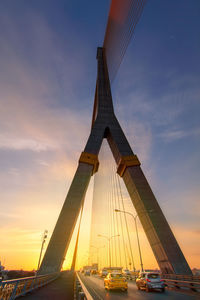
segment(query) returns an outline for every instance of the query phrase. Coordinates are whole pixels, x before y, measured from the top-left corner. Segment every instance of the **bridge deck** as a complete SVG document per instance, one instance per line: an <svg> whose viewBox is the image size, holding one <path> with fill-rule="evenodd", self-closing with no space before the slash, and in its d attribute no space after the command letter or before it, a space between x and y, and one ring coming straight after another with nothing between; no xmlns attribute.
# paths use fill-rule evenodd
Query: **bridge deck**
<svg viewBox="0 0 200 300"><path fill-rule="evenodd" d="M82 281L94 300L102 300L106 299L111 300L124 300L122 299L131 300L162 300L166 299L175 300L200 300L200 299L199 295L183 294L183 293L167 289L165 293L162 293L158 291L155 291L148 293L144 291L138 291L135 282L129 282L128 285L128 291L127 293L119 291L109 291L109 292L105 290L104 285L103 279L98 276L85 276L81 274L80 273L80 277Z"/></svg>
<svg viewBox="0 0 200 300"><path fill-rule="evenodd" d="M46 300L72 300L74 299L73 292L73 273L69 272L62 272L61 276L59 278L45 286L38 289L24 296L23 295L23 299L32 300L36 300L34 299L41 300L39 299Z"/></svg>

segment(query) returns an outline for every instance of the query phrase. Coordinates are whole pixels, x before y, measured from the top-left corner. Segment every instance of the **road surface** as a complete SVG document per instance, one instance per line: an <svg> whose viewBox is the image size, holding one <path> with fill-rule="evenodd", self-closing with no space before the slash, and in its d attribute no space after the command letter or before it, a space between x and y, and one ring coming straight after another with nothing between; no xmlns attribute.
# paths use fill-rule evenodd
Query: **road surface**
<svg viewBox="0 0 200 300"><path fill-rule="evenodd" d="M52 282L48 284L25 295L20 297L20 299L27 300L74 300L74 294L73 277L73 273L69 272L62 272L61 276L59 278Z"/></svg>
<svg viewBox="0 0 200 300"><path fill-rule="evenodd" d="M167 299L172 300L200 300L200 296L198 295L183 294L182 292L178 292L166 289L166 293L162 293L159 291L153 291L149 293L139 290L138 292L135 282L128 282L128 292L118 291L106 291L104 287L104 283L103 279L97 276L85 276L79 273L81 279L94 300L102 300L106 299L113 300L120 300L125 299L130 300L128 299L135 300L163 300Z"/></svg>

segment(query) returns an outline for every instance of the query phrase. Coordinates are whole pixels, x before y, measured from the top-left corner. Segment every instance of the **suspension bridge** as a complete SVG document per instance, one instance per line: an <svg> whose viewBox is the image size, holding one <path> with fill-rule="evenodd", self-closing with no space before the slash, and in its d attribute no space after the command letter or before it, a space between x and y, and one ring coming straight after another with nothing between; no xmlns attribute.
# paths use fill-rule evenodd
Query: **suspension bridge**
<svg viewBox="0 0 200 300"><path fill-rule="evenodd" d="M56 224L47 248L38 269L36 276L15 280L1 281L0 286L0 299L14 299L22 295L27 299L147 299L198 299L198 293L200 289L200 279L194 276L165 216L142 170L142 162L130 145L116 116L112 99L111 84L115 77L125 54L137 24L145 7L146 0L112 0L106 28L103 46L97 48L97 75L91 129L88 140L78 162L78 166ZM88 250L80 260L78 256L79 250L79 237L82 224L82 216L84 209L84 203L88 187L91 180L94 185L93 196L90 241ZM166 288L165 294L156 292L150 294L138 289L135 280L142 273L148 272L158 273ZM104 279L102 273L104 269L107 273L121 271L128 284L128 294L117 291L112 293L105 289ZM143 248L142 238L147 238L149 245L148 251L152 251L158 266L158 270L146 270L144 260L144 254L147 250ZM61 271L73 235L75 242L71 267L70 271ZM81 267L77 273L77 266Z"/></svg>

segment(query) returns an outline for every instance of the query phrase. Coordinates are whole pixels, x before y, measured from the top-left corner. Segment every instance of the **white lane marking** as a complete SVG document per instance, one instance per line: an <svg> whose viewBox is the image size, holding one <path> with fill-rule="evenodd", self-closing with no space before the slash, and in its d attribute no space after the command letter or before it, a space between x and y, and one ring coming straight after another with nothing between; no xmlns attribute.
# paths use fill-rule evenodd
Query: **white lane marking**
<svg viewBox="0 0 200 300"><path fill-rule="evenodd" d="M92 282L95 283L96 287L97 289L98 287L98 286L102 289L103 286L99 284L97 284L93 277L89 277L91 278L87 278L87 280ZM99 297L99 293L98 295L97 293L94 289L94 288L90 286L90 290L91 288L95 294L98 298L100 300L104 300L104 297L103 299L100 295Z"/></svg>
<svg viewBox="0 0 200 300"><path fill-rule="evenodd" d="M104 298L103 298L97 294L97 292L91 287L90 287L98 298L100 300L104 300Z"/></svg>
<svg viewBox="0 0 200 300"><path fill-rule="evenodd" d="M89 277L91 278L87 278L88 281L92 282L96 285L96 289L98 293L98 289L101 292L105 291L104 284L104 280L105 279L94 276ZM114 299L113 296L114 298L115 296L115 300L117 299L121 300L123 296L123 300L124 299L128 297L128 299L130 299L130 295L124 294L122 295L121 293L119 294L112 295L107 292L106 291L106 295L104 295L104 298L100 298L101 300L110 299ZM94 289L91 286L89 287L92 289ZM98 297L100 297L99 294ZM133 299L132 297L131 299Z"/></svg>
<svg viewBox="0 0 200 300"><path fill-rule="evenodd" d="M93 298L88 291L83 282L80 278L77 272L76 274L81 284L83 290L87 299L88 300L95 300Z"/></svg>

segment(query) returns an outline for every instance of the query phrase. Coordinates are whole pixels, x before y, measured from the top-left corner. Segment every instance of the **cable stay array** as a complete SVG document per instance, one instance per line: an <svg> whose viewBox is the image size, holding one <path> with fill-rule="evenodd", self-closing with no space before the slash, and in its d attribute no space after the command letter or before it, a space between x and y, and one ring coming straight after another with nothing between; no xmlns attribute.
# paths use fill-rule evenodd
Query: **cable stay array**
<svg viewBox="0 0 200 300"><path fill-rule="evenodd" d="M130 230L129 228L134 228L128 222L126 213L115 213L115 208L124 211L130 208L130 199L126 196L124 194L123 188L119 176L116 172L116 166L109 148L106 141L104 141L99 155L100 163L99 172L95 174L94 183L92 211L91 231L89 252L88 254L91 259L90 264L98 264L99 269L106 267L121 267L125 269L129 269L135 271L136 269L134 256L137 251L135 240L135 232Z"/></svg>
<svg viewBox="0 0 200 300"><path fill-rule="evenodd" d="M133 152L114 112L110 83L115 77L142 13L146 0L112 0L107 24L103 46L97 48L97 78L91 131L85 146L79 157L78 165L50 240L46 251L37 274L41 275L58 272L61 270L66 254L69 250L70 241L73 240L72 234L77 234L75 241L75 249L72 261L72 270L76 268L76 256L83 250L79 246L79 231L81 236L81 223L85 225L84 212L89 208L85 203L86 194L91 180L95 175L94 186L90 245L88 250L83 248L84 255L88 265L96 263L98 269L107 266L128 268L134 270L140 265L139 269L143 271L143 264L136 220L140 222L148 240L152 251L163 274L184 274L191 275L192 272L160 207L141 168L141 163L137 155ZM113 156L109 155L104 142L107 138ZM122 186L126 187L130 197L125 196ZM129 224L130 219L127 215L131 215L133 224ZM132 213L133 206L138 214ZM136 243L132 242L135 233ZM117 163L117 170L114 162L113 157ZM139 255L135 254L138 249ZM99 162L100 160L100 167L98 172ZM102 142L104 148L102 152ZM127 206L131 203L131 208ZM83 217L81 212L83 207Z"/></svg>
<svg viewBox="0 0 200 300"><path fill-rule="evenodd" d="M134 33L135 28L139 20L143 10L146 0L112 0L108 17L103 46L105 49L108 68L110 80L112 82L116 75L122 61L131 39Z"/></svg>

